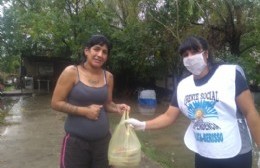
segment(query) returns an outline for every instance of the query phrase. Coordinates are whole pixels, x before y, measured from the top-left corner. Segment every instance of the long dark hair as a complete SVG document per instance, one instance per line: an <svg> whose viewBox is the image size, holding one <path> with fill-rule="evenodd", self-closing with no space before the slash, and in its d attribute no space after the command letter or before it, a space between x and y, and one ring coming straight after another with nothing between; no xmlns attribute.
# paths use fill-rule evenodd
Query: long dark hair
<svg viewBox="0 0 260 168"><path fill-rule="evenodd" d="M106 45L108 49L108 54L109 54L112 48L112 44L110 42L104 35L99 34L97 35L92 35L90 39L83 45L83 50L82 57L80 62L81 64L85 62L86 62L86 58L84 53L84 49L87 48L89 49L95 45Z"/></svg>

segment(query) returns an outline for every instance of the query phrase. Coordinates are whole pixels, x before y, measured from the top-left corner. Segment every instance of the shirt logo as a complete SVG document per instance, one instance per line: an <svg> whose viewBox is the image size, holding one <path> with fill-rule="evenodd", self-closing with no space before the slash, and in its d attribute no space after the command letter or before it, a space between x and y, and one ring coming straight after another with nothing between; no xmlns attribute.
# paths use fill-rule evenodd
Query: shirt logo
<svg viewBox="0 0 260 168"><path fill-rule="evenodd" d="M223 142L223 134L222 134L220 126L214 123L207 121L203 121L207 118L218 118L218 113L216 109L214 108L216 103L218 102L217 91L209 91L211 92L203 93L198 94L200 93L185 96L185 104L188 110L187 112L188 118L190 118L194 124L193 125L194 135L196 140L200 142L214 143L218 143Z"/></svg>

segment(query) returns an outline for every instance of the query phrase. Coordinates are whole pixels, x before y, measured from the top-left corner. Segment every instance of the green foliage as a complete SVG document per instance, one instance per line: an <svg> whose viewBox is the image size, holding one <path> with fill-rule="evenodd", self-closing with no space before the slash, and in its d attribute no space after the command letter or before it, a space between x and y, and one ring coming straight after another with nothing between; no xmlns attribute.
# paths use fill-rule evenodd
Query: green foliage
<svg viewBox="0 0 260 168"><path fill-rule="evenodd" d="M247 53L239 57L233 55L228 52L223 52L218 54L218 58L222 59L223 61L228 63L240 65L243 69L245 73L249 84L256 85L260 83L260 77L259 73L255 73L260 71L260 61L259 52L258 55L254 52L255 53Z"/></svg>
<svg viewBox="0 0 260 168"><path fill-rule="evenodd" d="M0 57L0 71L8 73L17 73L18 69L18 68L20 64L19 60L15 57L14 56L12 57L4 56L6 57Z"/></svg>
<svg viewBox="0 0 260 168"><path fill-rule="evenodd" d="M112 71L120 76L124 76L127 71L127 77L126 81L133 83L137 81L149 82L149 78L154 77L150 74L154 74L155 69L153 69L155 65L154 56L152 48L147 45L147 41L152 41L150 36L146 33L141 24L137 23L136 24L126 27L123 31L119 32L113 36L113 44L114 46L111 58L109 60L109 65Z"/></svg>
<svg viewBox="0 0 260 168"><path fill-rule="evenodd" d="M260 7L259 1L241 1L237 0L233 1L222 0L218 1L209 0L209 1L196 0L196 5L201 12L201 22L195 23L198 25L202 25L205 32L205 37L207 37L211 45L217 50L226 50L230 51L234 55L240 56L244 51L249 50L259 45L259 39L252 36L253 34L259 37L259 16L258 18Z"/></svg>

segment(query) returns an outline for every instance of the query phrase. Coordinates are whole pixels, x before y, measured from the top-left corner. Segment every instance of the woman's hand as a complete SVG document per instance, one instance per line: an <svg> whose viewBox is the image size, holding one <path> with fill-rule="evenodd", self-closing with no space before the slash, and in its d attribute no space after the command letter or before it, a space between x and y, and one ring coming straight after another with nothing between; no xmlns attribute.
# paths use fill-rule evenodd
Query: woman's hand
<svg viewBox="0 0 260 168"><path fill-rule="evenodd" d="M144 121L140 121L134 118L130 118L124 121L136 130L140 130L144 131L146 126L146 122Z"/></svg>
<svg viewBox="0 0 260 168"><path fill-rule="evenodd" d="M120 114L124 114L122 113L126 111L130 112L130 106L129 106L125 104L117 104L111 101L105 104L105 108L108 112L112 112Z"/></svg>
<svg viewBox="0 0 260 168"><path fill-rule="evenodd" d="M98 120L100 113L100 112L103 107L103 105L91 104L93 105L90 105L86 107L82 107L80 108L81 112L81 114L89 119L94 120Z"/></svg>
<svg viewBox="0 0 260 168"><path fill-rule="evenodd" d="M126 112L124 111L130 112L130 108L131 110L130 106L129 106L125 104L116 104L117 111L119 114L123 114L123 112Z"/></svg>

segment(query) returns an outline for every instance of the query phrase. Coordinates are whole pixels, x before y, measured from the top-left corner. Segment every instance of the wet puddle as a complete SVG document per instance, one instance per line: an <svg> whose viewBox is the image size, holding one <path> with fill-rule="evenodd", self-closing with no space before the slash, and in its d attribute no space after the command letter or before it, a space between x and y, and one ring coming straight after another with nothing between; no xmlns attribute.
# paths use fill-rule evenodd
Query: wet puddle
<svg viewBox="0 0 260 168"><path fill-rule="evenodd" d="M2 123L0 126L0 135L3 136L7 134L8 134L9 130L9 126L12 125L18 124L21 122L22 118L22 114L19 107L21 106L19 103L19 102L21 99L21 97L1 97L0 102L0 112L2 116L6 116L3 118L2 119Z"/></svg>

